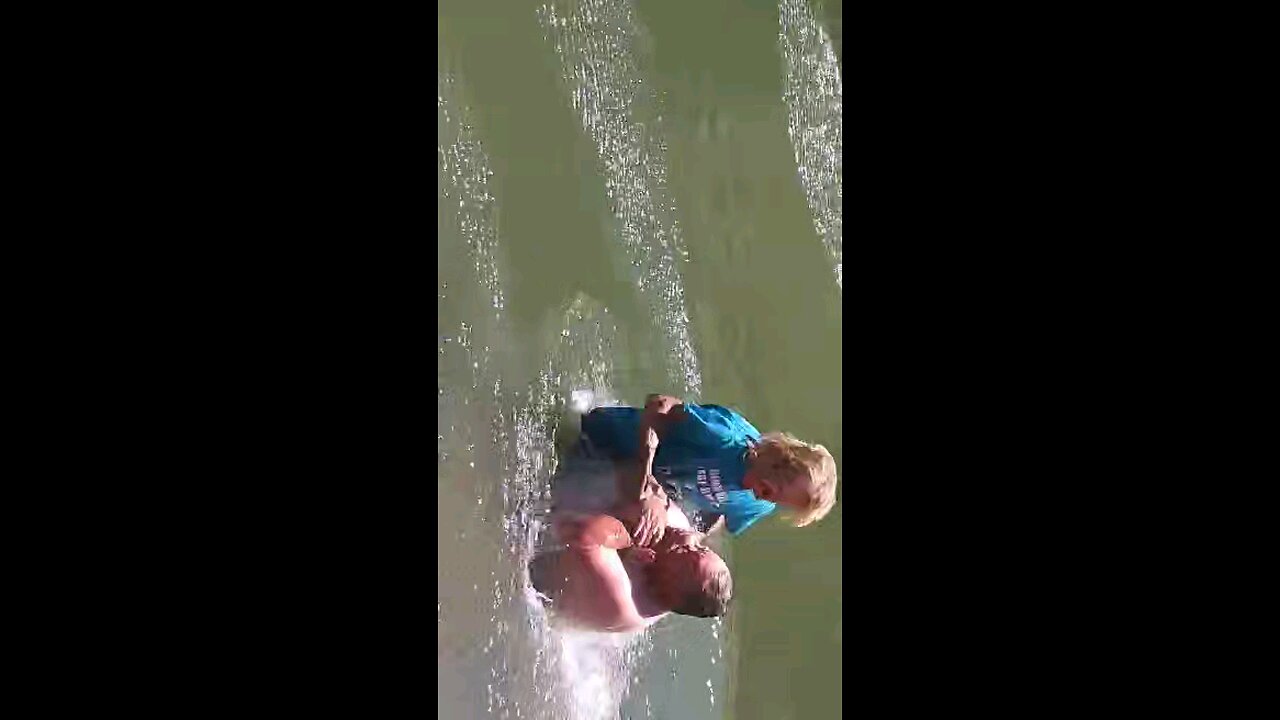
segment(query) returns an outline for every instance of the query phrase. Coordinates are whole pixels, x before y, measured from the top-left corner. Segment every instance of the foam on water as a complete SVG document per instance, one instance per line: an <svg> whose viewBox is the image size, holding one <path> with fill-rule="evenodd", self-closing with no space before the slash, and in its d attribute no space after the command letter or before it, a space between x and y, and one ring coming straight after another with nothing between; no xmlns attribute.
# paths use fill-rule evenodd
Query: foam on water
<svg viewBox="0 0 1280 720"><path fill-rule="evenodd" d="M627 688L627 679L645 645L634 638L556 630L528 585L527 564L544 540L550 494L549 479L555 467L554 435L569 400L576 395L580 405L608 402L616 329L606 308L583 297L573 301L552 333L558 341L531 384L514 393L507 384L493 348L510 347L512 335L502 312L504 301L496 200L488 190L489 162L457 98L457 80L443 75L438 84L441 221L462 247L442 247L438 305L463 319L456 328L441 328L438 344L438 474L442 514L447 501L461 517L447 518L452 549L442 542L440 565L450 567L437 606L441 677L463 687L449 688L453 706L441 699L443 712L483 708L495 717L592 719L617 717Z"/></svg>
<svg viewBox="0 0 1280 720"><path fill-rule="evenodd" d="M557 429L576 420L565 413L617 402L612 387L619 332L607 307L583 295L574 299L548 334L557 339L530 383L513 388L508 369L520 353L506 315L498 200L491 191L491 165L462 100L464 84L447 70L438 76L438 174L441 238L456 237L460 243L439 242L440 276L437 298L441 317L453 317L457 326L438 328L438 510L442 536L438 604L439 665L442 713L478 710L503 718L616 718L625 712L630 717L698 716L675 696L675 655L665 658L660 680L638 681L654 651L654 630L635 637L555 629L528 584L527 564L545 541ZM695 394L701 386L675 261L679 248L677 230L668 217L661 160L648 136L623 115L611 114L593 135L599 142L628 257L636 269L642 295L652 301L669 342L673 380ZM683 618L660 623L659 633L677 633L670 626L695 629L678 635L723 656L717 636L701 637L702 628L720 626ZM586 4L575 28L596 28L595 2ZM608 55L594 43L586 55L598 74ZM696 679L708 682L707 695L715 706L710 677ZM583 97L602 98L588 86Z"/></svg>
<svg viewBox="0 0 1280 720"><path fill-rule="evenodd" d="M670 348L667 372L672 380L694 395L702 389L699 367L691 336L677 259L687 257L675 216L675 206L666 186L666 147L660 132L661 122L653 92L646 86L637 47L645 37L630 0L568 0L540 6L537 15L560 61L570 101L597 150L611 208L617 223L617 234L643 299L649 304Z"/></svg>
<svg viewBox="0 0 1280 720"><path fill-rule="evenodd" d="M498 269L498 231L495 199L489 191L489 178L493 175L486 156L468 119L465 107L455 100L457 80L450 74L438 75L438 129L443 141L438 147L439 170L448 179L438 187L445 198L458 200L457 218L458 230L467 243L473 261L476 278L485 290L496 319L500 320L505 301Z"/></svg>
<svg viewBox="0 0 1280 720"><path fill-rule="evenodd" d="M503 297L500 274L496 200L488 189L489 161L467 116L456 77L447 72L438 75L438 220L442 237L457 237L460 244L438 243L439 285L437 294L439 316L457 318L458 326L438 328L438 524L451 546L441 543L438 612L439 670L442 688L454 694L448 702L441 692L441 710L458 710L445 702L473 708L483 697L490 710L502 709L506 696L500 679L508 663L496 657L493 634L475 649L484 627L502 633L509 618L500 616L504 582L509 566L499 534L493 531L502 455L498 434L504 423L504 399L500 368L491 350L503 339Z"/></svg>
<svg viewBox="0 0 1280 720"><path fill-rule="evenodd" d="M788 130L794 148L797 167L817 233L834 260L834 269L838 285L842 288L842 84L839 66L830 40L806 0L780 0L780 20L779 43L784 65L784 98L789 113Z"/></svg>
<svg viewBox="0 0 1280 720"><path fill-rule="evenodd" d="M603 307L581 296L569 306L557 335L560 339L515 411L510 469L503 490L508 550L517 566L522 610L530 620L526 645L536 648L532 666L508 669L507 684L540 691L541 703L530 709L533 714L591 720L617 717L627 690L629 673L641 660L645 645L634 636L576 631L552 626L544 607L527 583L527 564L547 541L550 478L556 464L553 438L573 398L597 403L610 397L611 354L616 330ZM505 637L508 647L518 638Z"/></svg>

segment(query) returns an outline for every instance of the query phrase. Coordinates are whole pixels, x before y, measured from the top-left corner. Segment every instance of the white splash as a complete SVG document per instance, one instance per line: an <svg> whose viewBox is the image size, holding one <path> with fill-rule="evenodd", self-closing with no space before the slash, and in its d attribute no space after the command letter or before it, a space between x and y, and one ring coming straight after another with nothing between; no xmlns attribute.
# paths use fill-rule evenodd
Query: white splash
<svg viewBox="0 0 1280 720"><path fill-rule="evenodd" d="M830 39L815 17L806 0L780 0L780 21L779 44L784 63L784 99L789 111L788 130L794 148L797 167L817 233L833 259L837 283L842 288L842 84L839 66Z"/></svg>
<svg viewBox="0 0 1280 720"><path fill-rule="evenodd" d="M667 374L693 395L700 393L701 379L690 330L677 258L686 256L674 210L674 202L667 191L665 145L660 132L661 122L654 93L646 87L637 48L645 34L630 0L583 0L541 5L537 15L560 60L572 106L579 114L583 127L596 146L620 240L643 298L649 303L670 346Z"/></svg>
<svg viewBox="0 0 1280 720"><path fill-rule="evenodd" d="M489 180L492 176L487 155L476 138L465 107L456 100L456 78L449 74L439 74L438 79L438 132L441 142L438 148L438 165L444 179L440 186L440 192L445 199L457 199L457 221L460 234L466 239L480 284L486 290L488 302L499 320L505 303L498 265L499 246L496 202L489 190Z"/></svg>

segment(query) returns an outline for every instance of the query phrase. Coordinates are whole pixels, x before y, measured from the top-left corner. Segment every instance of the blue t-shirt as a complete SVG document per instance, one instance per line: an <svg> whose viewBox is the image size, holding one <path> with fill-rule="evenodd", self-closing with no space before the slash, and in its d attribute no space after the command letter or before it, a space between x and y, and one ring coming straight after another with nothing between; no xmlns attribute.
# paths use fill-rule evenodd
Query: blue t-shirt
<svg viewBox="0 0 1280 720"><path fill-rule="evenodd" d="M699 509L724 515L728 531L735 535L776 509L775 504L760 499L741 485L746 472L746 453L751 443L759 440L760 432L735 411L720 406L686 403L684 407L686 418L668 427L661 439L654 461L654 476L670 489L678 489L680 497L689 499ZM642 410L630 407L600 407L582 418L582 430L596 447L616 460L635 459L640 448L639 428Z"/></svg>

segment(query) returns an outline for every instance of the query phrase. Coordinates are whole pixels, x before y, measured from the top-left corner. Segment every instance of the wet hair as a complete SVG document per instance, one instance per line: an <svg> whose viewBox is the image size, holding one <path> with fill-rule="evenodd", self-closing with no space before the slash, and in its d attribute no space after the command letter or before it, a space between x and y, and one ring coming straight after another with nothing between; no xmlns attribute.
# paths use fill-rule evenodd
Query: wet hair
<svg viewBox="0 0 1280 720"><path fill-rule="evenodd" d="M542 553L531 560L528 565L531 586L541 594L550 597L554 590L553 575L557 568L558 552Z"/></svg>
<svg viewBox="0 0 1280 720"><path fill-rule="evenodd" d="M727 566L722 561L716 569L705 578L699 587L684 597L677 607L672 607L672 611L682 615L697 617L719 617L726 614L732 595L732 576Z"/></svg>

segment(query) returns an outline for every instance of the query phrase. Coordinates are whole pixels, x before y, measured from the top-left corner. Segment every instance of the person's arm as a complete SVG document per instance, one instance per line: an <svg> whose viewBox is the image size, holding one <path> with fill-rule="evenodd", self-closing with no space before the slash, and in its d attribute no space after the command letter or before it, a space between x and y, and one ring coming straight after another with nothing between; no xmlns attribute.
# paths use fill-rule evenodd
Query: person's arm
<svg viewBox="0 0 1280 720"><path fill-rule="evenodd" d="M651 476L643 497L639 500L629 499L620 499L609 512L620 521L624 526L632 530L633 545L637 547L647 546L661 539L665 532L669 504L665 491Z"/></svg>
<svg viewBox="0 0 1280 720"><path fill-rule="evenodd" d="M665 432L667 426L674 420L682 417L683 403L680 399L673 396L658 394L651 394L646 397L645 406L642 413L640 430L641 440L641 450L643 455L648 445L656 450L658 437Z"/></svg>
<svg viewBox="0 0 1280 720"><path fill-rule="evenodd" d="M664 534L667 502L661 486L653 476L653 466L659 442L659 436L664 433L671 424L684 419L684 407L679 399L668 395L651 394L647 397L645 407L641 414L640 427L640 453L635 466L628 467L625 461L617 476L619 504L638 502L641 508L639 519L634 525L636 545L644 546L660 540Z"/></svg>
<svg viewBox="0 0 1280 720"><path fill-rule="evenodd" d="M616 549L631 546L630 535L617 519L606 515L594 515L582 517L562 517L555 522L558 535L568 547L560 556L555 572L563 579L554 600L565 616L590 629L609 632L631 631L643 627L645 621L635 606L630 579Z"/></svg>
<svg viewBox="0 0 1280 720"><path fill-rule="evenodd" d="M573 516L563 515L554 523L559 540L572 549L585 550L600 548L616 550L632 546L631 537L626 528L617 518L607 515Z"/></svg>
<svg viewBox="0 0 1280 720"><path fill-rule="evenodd" d="M643 499L647 496L648 479L652 477L652 466L655 459L660 437L672 422L683 418L683 405L680 399L670 395L651 394L646 399L646 403L641 415L639 433L640 437L639 450L634 473L627 473L624 481L619 488L619 497Z"/></svg>

